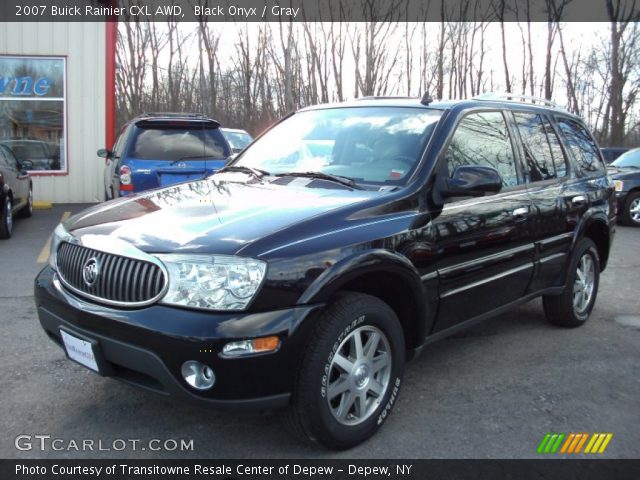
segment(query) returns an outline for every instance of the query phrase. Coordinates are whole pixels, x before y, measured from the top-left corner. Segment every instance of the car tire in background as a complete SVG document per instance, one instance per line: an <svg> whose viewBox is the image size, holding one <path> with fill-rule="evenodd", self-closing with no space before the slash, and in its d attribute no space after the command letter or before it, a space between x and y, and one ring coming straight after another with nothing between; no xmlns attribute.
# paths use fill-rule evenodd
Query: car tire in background
<svg viewBox="0 0 640 480"><path fill-rule="evenodd" d="M583 238L577 244L572 257L565 289L561 295L543 296L543 305L546 318L553 324L564 327L575 327L583 325L588 318L595 303L599 284L600 264L598 251L593 241L588 238Z"/></svg>
<svg viewBox="0 0 640 480"><path fill-rule="evenodd" d="M3 202L1 206L0 217L0 239L7 239L11 237L13 226L13 218L12 207L13 209L11 198L10 196L6 195Z"/></svg>
<svg viewBox="0 0 640 480"><path fill-rule="evenodd" d="M30 184L29 188L27 200L27 204L22 208L20 212L20 216L26 218L31 217L33 214L33 188Z"/></svg>
<svg viewBox="0 0 640 480"><path fill-rule="evenodd" d="M624 207L623 212L621 212L621 223L626 225L640 227L640 192L633 192L628 195Z"/></svg>
<svg viewBox="0 0 640 480"><path fill-rule="evenodd" d="M340 450L352 447L371 437L388 417L397 399L403 374L406 354L403 330L395 313L387 304L375 297L358 293L346 293L328 306L318 323L301 362L297 375L290 410L290 416L295 430L303 437L332 449Z"/></svg>

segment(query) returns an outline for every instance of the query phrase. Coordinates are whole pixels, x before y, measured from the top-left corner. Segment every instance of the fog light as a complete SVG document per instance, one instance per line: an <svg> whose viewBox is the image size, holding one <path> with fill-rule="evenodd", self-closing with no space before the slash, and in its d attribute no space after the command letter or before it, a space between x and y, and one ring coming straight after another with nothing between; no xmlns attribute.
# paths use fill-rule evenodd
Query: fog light
<svg viewBox="0 0 640 480"><path fill-rule="evenodd" d="M275 351L280 347L280 339L276 336L271 336L269 337L264 337L250 340L246 340L231 342L224 346L222 352L222 356L233 357Z"/></svg>
<svg viewBox="0 0 640 480"><path fill-rule="evenodd" d="M192 388L199 390L206 390L212 388L215 382L215 375L213 369L207 365L197 361L191 360L184 363L181 368L181 372L184 379Z"/></svg>

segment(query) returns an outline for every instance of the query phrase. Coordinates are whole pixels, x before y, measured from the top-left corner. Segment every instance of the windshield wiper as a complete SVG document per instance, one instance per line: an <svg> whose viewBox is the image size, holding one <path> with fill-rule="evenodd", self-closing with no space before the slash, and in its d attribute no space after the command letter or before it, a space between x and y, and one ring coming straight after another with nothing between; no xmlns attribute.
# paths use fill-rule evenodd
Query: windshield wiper
<svg viewBox="0 0 640 480"><path fill-rule="evenodd" d="M361 190L363 187L358 186L353 179L347 177L329 174L321 172L312 172L314 171L300 172L295 171L291 172L278 173L274 176L279 177L284 177L288 176L320 179L330 181L355 189Z"/></svg>
<svg viewBox="0 0 640 480"><path fill-rule="evenodd" d="M251 167L243 166L229 165L231 166L226 166L218 170L216 173L225 172L241 172L250 174L254 176L259 179L269 174L270 173L264 170Z"/></svg>

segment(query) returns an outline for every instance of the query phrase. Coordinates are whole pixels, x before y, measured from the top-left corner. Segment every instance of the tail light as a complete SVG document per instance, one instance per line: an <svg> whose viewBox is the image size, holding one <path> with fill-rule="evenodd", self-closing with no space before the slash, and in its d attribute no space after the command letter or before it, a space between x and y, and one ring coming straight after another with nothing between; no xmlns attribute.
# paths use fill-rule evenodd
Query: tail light
<svg viewBox="0 0 640 480"><path fill-rule="evenodd" d="M130 167L126 165L122 165L119 170L120 178L120 190L131 191L133 190L133 187L131 175L131 171Z"/></svg>

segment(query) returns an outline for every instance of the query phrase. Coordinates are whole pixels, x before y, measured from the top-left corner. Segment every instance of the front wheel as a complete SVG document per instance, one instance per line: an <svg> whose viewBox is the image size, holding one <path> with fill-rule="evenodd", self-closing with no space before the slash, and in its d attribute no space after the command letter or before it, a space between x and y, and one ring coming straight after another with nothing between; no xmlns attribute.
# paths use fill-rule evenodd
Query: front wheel
<svg viewBox="0 0 640 480"><path fill-rule="evenodd" d="M363 294L351 293L345 295L330 305L320 319L299 369L291 406L291 416L296 430L308 439L333 449L348 449L370 438L388 417L397 399L401 383L405 360L405 346L403 330L395 313L388 305L375 297Z"/></svg>
<svg viewBox="0 0 640 480"><path fill-rule="evenodd" d="M584 324L588 318L595 303L599 284L600 262L597 248L593 241L584 237L576 246L571 261L568 279L565 289L562 294L553 296L543 296L543 304L546 317L550 322L563 327L575 327Z"/></svg>
<svg viewBox="0 0 640 480"><path fill-rule="evenodd" d="M13 224L13 208L11 198L7 195L4 200L0 214L0 239L5 239L10 238L12 234Z"/></svg>
<svg viewBox="0 0 640 480"><path fill-rule="evenodd" d="M640 227L640 192L632 192L628 197L625 203L624 208L621 215L621 220L625 225Z"/></svg>
<svg viewBox="0 0 640 480"><path fill-rule="evenodd" d="M27 218L32 216L33 214L33 190L31 185L29 188L27 200L27 204L24 206L20 212L20 216Z"/></svg>

